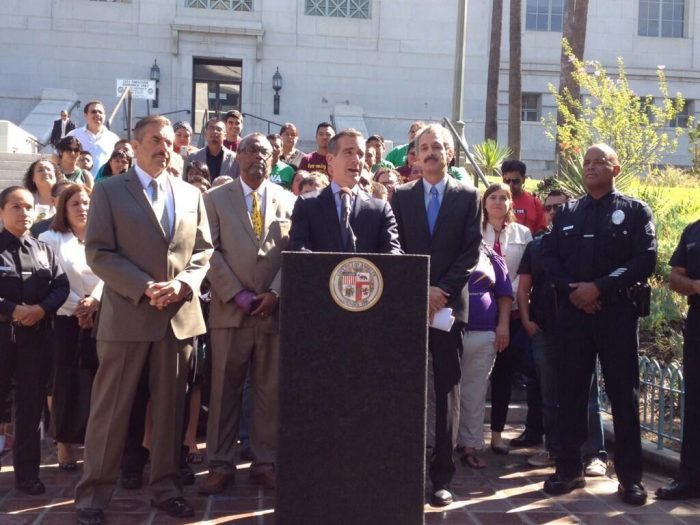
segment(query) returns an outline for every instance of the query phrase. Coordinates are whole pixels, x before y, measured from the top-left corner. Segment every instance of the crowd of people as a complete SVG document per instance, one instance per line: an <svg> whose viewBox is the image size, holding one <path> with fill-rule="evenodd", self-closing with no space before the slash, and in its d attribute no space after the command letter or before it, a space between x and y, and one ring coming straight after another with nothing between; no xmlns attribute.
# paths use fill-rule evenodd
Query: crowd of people
<svg viewBox="0 0 700 525"><path fill-rule="evenodd" d="M283 250L430 255L428 352L430 367L427 440L432 506L445 506L455 501L450 486L458 461L467 468L484 469L484 423L487 389L491 381L491 450L504 455L513 447L545 446L529 463L556 469L543 486L549 494L563 494L584 486L586 477L607 474L595 366L599 358L612 410L615 433L614 462L621 500L633 505L644 504L638 401L637 328L648 307L648 280L657 259L653 214L645 203L620 194L613 183L621 168L615 151L603 143L589 147L584 162L585 197L574 199L561 190L551 190L542 201L525 190L526 165L513 159L502 165L502 180L480 193L454 163L453 137L442 125L413 122L406 143L385 154L384 138L320 123L316 130L317 151L306 154L297 149L298 129L286 122L277 134L243 134L244 116L236 110L205 123L205 147L193 148L191 124L151 115L137 122L131 142L121 140L104 126L105 105L96 100L84 106L85 127L69 129L63 114L51 134L56 156L31 163L22 183L0 192L0 395L0 425L13 423L13 458L16 489L29 495L41 494L39 423L47 407L61 470L78 470L74 445L84 444L83 472L75 496L78 524L102 524L117 479L125 489L140 489L149 459L152 505L173 517L193 517L194 508L182 497L182 485L196 483L190 465L206 460L196 444L201 405L207 406L206 451L209 472L198 488L201 494L219 494L235 481L239 456L251 460L250 477L268 491L276 487L279 310ZM700 266L697 222L686 230L672 259L671 288L688 296L691 305L686 336L686 412L681 473L657 498L700 497L700 459L688 440L698 433L697 321ZM508 443L502 438L514 379L526 378L528 415L524 433ZM447 331L432 326L433 317L447 307L456 320Z"/></svg>

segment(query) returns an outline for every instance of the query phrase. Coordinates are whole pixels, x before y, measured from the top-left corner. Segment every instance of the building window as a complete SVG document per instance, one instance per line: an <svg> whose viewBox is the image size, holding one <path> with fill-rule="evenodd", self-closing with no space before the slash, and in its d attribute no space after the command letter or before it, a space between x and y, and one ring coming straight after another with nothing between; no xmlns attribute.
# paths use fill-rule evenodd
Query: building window
<svg viewBox="0 0 700 525"><path fill-rule="evenodd" d="M537 122L540 120L541 106L541 95L538 93L522 93L521 112L521 121L530 122Z"/></svg>
<svg viewBox="0 0 700 525"><path fill-rule="evenodd" d="M537 31L543 31L562 32L562 27L564 0L527 0L526 11L526 30Z"/></svg>
<svg viewBox="0 0 700 525"><path fill-rule="evenodd" d="M185 7L196 8L219 10L242 11L253 11L253 0L185 0Z"/></svg>
<svg viewBox="0 0 700 525"><path fill-rule="evenodd" d="M370 0L305 0L305 15L315 16L354 18L369 19L371 14L371 5Z"/></svg>
<svg viewBox="0 0 700 525"><path fill-rule="evenodd" d="M685 99L683 108L669 124L670 127L680 127L687 128L688 126L690 116L694 114L694 107L693 101Z"/></svg>
<svg viewBox="0 0 700 525"><path fill-rule="evenodd" d="M684 36L685 0L639 0L639 9L638 34L642 36L682 38Z"/></svg>

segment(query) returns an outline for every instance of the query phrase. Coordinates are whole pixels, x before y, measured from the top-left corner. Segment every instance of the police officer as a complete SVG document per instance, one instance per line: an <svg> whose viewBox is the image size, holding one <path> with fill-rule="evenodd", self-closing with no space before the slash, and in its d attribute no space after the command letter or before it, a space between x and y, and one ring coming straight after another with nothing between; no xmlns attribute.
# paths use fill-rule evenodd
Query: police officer
<svg viewBox="0 0 700 525"><path fill-rule="evenodd" d="M39 425L46 393L46 384L52 356L50 342L50 317L67 299L69 292L69 282L55 260L50 247L30 236L29 229L32 224L34 201L30 192L20 186L13 186L0 191L0 217L5 225L0 235L0 406L4 405L14 377L15 389L15 441L13 451L15 486L19 491L32 495L44 493L45 487L38 477L41 456Z"/></svg>
<svg viewBox="0 0 700 525"><path fill-rule="evenodd" d="M670 260L670 264L672 268L669 283L672 290L688 296L689 308L685 325L683 359L683 367L685 382L685 395L683 436L680 471L669 486L659 488L656 492L657 498L671 500L700 498L700 450L697 445L700 441L700 220L686 227L682 235L680 241Z"/></svg>
<svg viewBox="0 0 700 525"><path fill-rule="evenodd" d="M615 467L619 482L618 493L624 503L642 505L648 497L641 483L642 467L638 388L638 321L648 288L645 282L655 268L657 248L652 213L647 203L624 196L615 190L614 179L621 171L616 151L604 144L597 144L588 149L584 158L583 181L587 190L587 196L567 203L554 219L552 231L543 241L544 263L558 290L557 333L555 337L559 358L561 443L555 474L545 481L544 490L551 494L563 494L585 485L580 449L587 437L587 402L596 355L600 360L608 396L611 401L615 434Z"/></svg>

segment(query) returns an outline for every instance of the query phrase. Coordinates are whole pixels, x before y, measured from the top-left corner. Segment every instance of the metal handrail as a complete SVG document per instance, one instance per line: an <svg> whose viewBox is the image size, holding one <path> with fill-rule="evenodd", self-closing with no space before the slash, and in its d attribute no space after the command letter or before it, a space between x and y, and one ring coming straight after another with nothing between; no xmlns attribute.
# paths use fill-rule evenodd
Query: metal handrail
<svg viewBox="0 0 700 525"><path fill-rule="evenodd" d="M474 179L475 186L478 186L478 181L480 181L487 187L489 186L489 182L484 175L480 167L479 167L469 149L469 145L463 135L458 134L451 121L446 116L443 120L443 124L451 133L453 137L464 151L467 158L475 171L475 181Z"/></svg>
<svg viewBox="0 0 700 525"><path fill-rule="evenodd" d="M280 129L283 124L261 117L252 114L246 113L242 113L242 116L256 119L267 123L267 134L269 135L271 131L270 125L273 124L279 127Z"/></svg>
<svg viewBox="0 0 700 525"><path fill-rule="evenodd" d="M198 147L203 148L205 144L205 136L204 136L206 129L205 127L210 118L209 114L209 110L207 107L204 111L200 128L200 132L198 142Z"/></svg>
<svg viewBox="0 0 700 525"><path fill-rule="evenodd" d="M131 94L131 87L126 87L123 92L114 108L107 121L108 128L112 129L112 124L115 117L122 104L127 96Z"/></svg>

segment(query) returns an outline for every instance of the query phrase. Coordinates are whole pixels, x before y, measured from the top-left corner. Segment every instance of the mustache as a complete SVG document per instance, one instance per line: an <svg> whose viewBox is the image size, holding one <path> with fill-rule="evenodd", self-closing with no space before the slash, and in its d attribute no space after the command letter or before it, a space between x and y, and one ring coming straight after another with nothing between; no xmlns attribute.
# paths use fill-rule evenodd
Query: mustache
<svg viewBox="0 0 700 525"><path fill-rule="evenodd" d="M432 160L439 161L438 156L431 154L423 159L423 162L430 160Z"/></svg>

